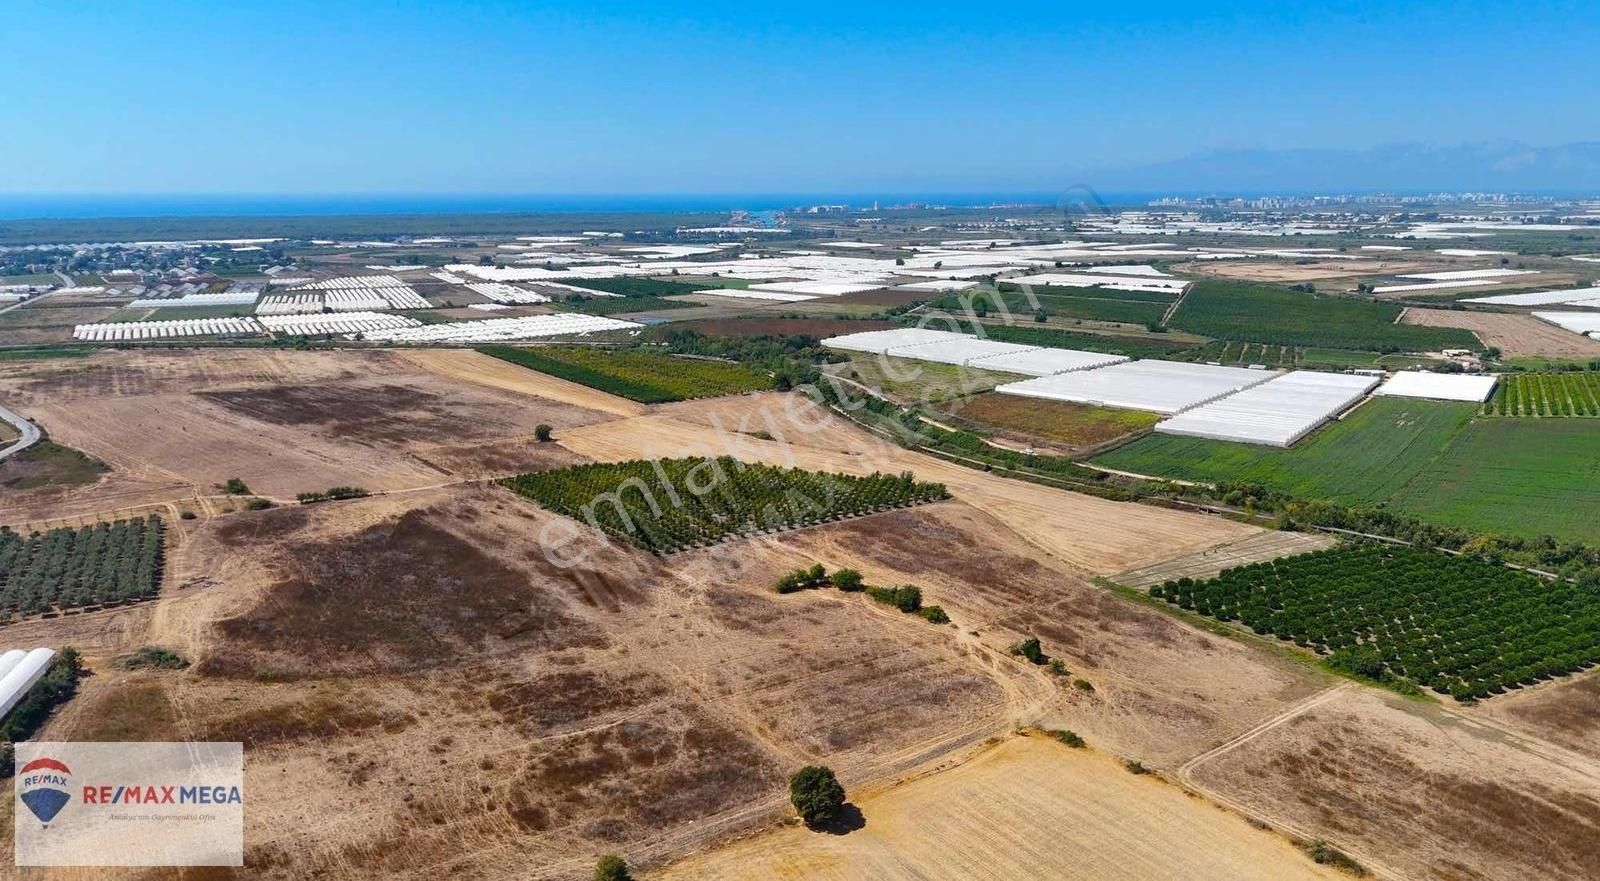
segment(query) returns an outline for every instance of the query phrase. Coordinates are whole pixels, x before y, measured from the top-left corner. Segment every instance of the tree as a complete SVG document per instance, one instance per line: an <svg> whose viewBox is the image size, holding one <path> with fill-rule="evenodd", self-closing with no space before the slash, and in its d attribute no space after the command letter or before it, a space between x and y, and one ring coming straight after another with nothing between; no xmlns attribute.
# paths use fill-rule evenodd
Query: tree
<svg viewBox="0 0 1600 881"><path fill-rule="evenodd" d="M845 792L833 771L825 766L806 766L795 773L790 779L790 796L792 804L801 818L807 825L814 828L826 824L835 818L845 802Z"/></svg>
<svg viewBox="0 0 1600 881"><path fill-rule="evenodd" d="M535 437L540 442L549 442L552 438L552 426L541 423L536 426L535 431Z"/></svg>
<svg viewBox="0 0 1600 881"><path fill-rule="evenodd" d="M632 881L629 867L625 860L616 854L607 854L599 860L594 873L594 881Z"/></svg>
<svg viewBox="0 0 1600 881"><path fill-rule="evenodd" d="M233 477L227 480L223 487L225 492L232 495L245 495L250 493L249 488L241 478Z"/></svg>
<svg viewBox="0 0 1600 881"><path fill-rule="evenodd" d="M860 592L864 586L863 577L859 571L847 568L836 571L831 578L835 587L844 592Z"/></svg>
<svg viewBox="0 0 1600 881"><path fill-rule="evenodd" d="M1036 637L1031 637L1012 646L1012 653L1020 656L1035 664L1043 665L1047 663L1049 659L1043 652L1040 640Z"/></svg>

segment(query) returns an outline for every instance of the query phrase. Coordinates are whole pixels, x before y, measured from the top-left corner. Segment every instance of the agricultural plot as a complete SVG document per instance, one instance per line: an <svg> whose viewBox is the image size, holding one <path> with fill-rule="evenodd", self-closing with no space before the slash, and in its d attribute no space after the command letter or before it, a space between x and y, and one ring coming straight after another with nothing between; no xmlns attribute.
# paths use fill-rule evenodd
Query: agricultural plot
<svg viewBox="0 0 1600 881"><path fill-rule="evenodd" d="M1144 358L1162 358L1179 356L1196 348L1192 343L1171 341L1155 336L1116 336L1087 333L1034 325L1010 325L984 323L983 330L988 339L1040 346L1099 352Z"/></svg>
<svg viewBox="0 0 1600 881"><path fill-rule="evenodd" d="M1390 398L1371 400L1299 445L1286 450L1206 439L1153 434L1096 458L1095 462L1107 467L1160 477L1208 481L1242 481L1263 484L1305 499L1327 499L1353 505L1371 505L1388 500L1445 450L1475 412L1476 406Z"/></svg>
<svg viewBox="0 0 1600 881"><path fill-rule="evenodd" d="M1258 632L1272 634L1328 655L1331 666L1377 679L1399 677L1462 699L1481 698L1587 667L1600 660L1600 594L1571 583L1544 579L1469 557L1377 543L1329 550L1226 570L1213 580L1178 579L1151 589L1151 595L1223 621L1238 620Z"/></svg>
<svg viewBox="0 0 1600 881"><path fill-rule="evenodd" d="M860 477L744 463L730 457L687 458L584 465L505 478L500 483L554 512L579 520L620 539L657 554L667 554L761 532L788 529L950 498L943 484L919 482L909 473Z"/></svg>
<svg viewBox="0 0 1600 881"><path fill-rule="evenodd" d="M1087 288L1035 287L1031 298L1017 285L1001 282L998 291L985 290L946 296L935 304L935 308L958 314L966 314L967 309L999 312L1016 316L1031 316L1037 308L1043 308L1048 316L1145 325L1159 321L1174 297L1164 292L1124 292Z"/></svg>
<svg viewBox="0 0 1600 881"><path fill-rule="evenodd" d="M1400 371L1390 377L1374 394L1382 396L1405 397L1449 401L1482 402L1489 397L1496 383L1495 377L1454 374L1445 374L1422 371Z"/></svg>
<svg viewBox="0 0 1600 881"><path fill-rule="evenodd" d="M606 278L581 278L568 280L569 285L624 297L637 298L645 297L654 298L691 293L697 289L695 284L666 281L654 278L635 276L619 276Z"/></svg>
<svg viewBox="0 0 1600 881"><path fill-rule="evenodd" d="M76 340L94 342L108 342L207 337L231 337L260 335L264 332L262 326L251 318L212 318L118 322L76 325L71 336Z"/></svg>
<svg viewBox="0 0 1600 881"><path fill-rule="evenodd" d="M680 358L649 352L608 350L586 347L553 347L527 348L492 346L479 349L484 353L521 366L644 403L660 403L734 394L772 388L773 379L741 365L712 360Z"/></svg>
<svg viewBox="0 0 1600 881"><path fill-rule="evenodd" d="M256 320L274 333L300 336L351 335L421 326L422 322L410 317L376 312L347 312L328 314L284 315L263 315Z"/></svg>
<svg viewBox="0 0 1600 881"><path fill-rule="evenodd" d="M701 304L686 300L679 300L654 297L631 297L597 296L593 298L565 302L564 307L586 314L600 316L627 313L655 311L670 309L692 308Z"/></svg>
<svg viewBox="0 0 1600 881"><path fill-rule="evenodd" d="M1004 394L1173 414L1267 381L1277 374L1264 371L1155 360L1141 360L1120 363L1098 369L1053 375L1000 386L997 391Z"/></svg>
<svg viewBox="0 0 1600 881"><path fill-rule="evenodd" d="M1178 415L1156 426L1156 432L1282 447L1288 447L1363 397L1379 381L1375 377L1296 371Z"/></svg>
<svg viewBox="0 0 1600 881"><path fill-rule="evenodd" d="M1388 501L1390 506L1437 523L1511 535L1534 537L1548 535L1562 539L1600 544L1600 454L1600 421L1585 419L1540 419L1480 418L1470 422L1441 455L1434 459Z"/></svg>
<svg viewBox="0 0 1600 881"><path fill-rule="evenodd" d="M560 336L575 336L608 331L637 331L643 326L632 322L591 315L567 314L553 314L470 321L450 322L414 327L375 331L367 334L369 340L405 343L463 343L508 341Z"/></svg>
<svg viewBox="0 0 1600 881"><path fill-rule="evenodd" d="M160 586L164 527L155 515L143 519L118 521L79 528L61 528L25 536L0 526L0 612L8 616L40 614L54 609L62 610L109 604L155 595Z"/></svg>
<svg viewBox="0 0 1600 881"><path fill-rule="evenodd" d="M982 430L1003 435L1040 440L1079 449L1092 448L1138 431L1149 430L1160 418L1154 414L1133 410L1103 408L1065 402L1049 401L991 393L986 393L949 403L944 410L947 414Z"/></svg>
<svg viewBox="0 0 1600 881"><path fill-rule="evenodd" d="M1483 415L1506 416L1568 416L1587 417L1600 416L1600 373L1586 372L1508 374L1501 376L1494 394L1483 406Z"/></svg>
<svg viewBox="0 0 1600 881"><path fill-rule="evenodd" d="M1396 324L1402 307L1346 297L1322 297L1275 287L1204 280L1195 284L1169 323L1174 327L1222 340L1246 341L1283 345L1386 352L1399 351L1436 351L1446 348L1478 349L1481 345L1477 337L1467 330Z"/></svg>

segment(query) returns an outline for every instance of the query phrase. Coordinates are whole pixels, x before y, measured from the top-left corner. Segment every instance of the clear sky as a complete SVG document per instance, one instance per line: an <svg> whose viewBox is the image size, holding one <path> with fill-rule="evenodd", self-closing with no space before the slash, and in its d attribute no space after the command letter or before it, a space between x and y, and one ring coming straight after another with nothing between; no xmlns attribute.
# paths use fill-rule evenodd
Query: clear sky
<svg viewBox="0 0 1600 881"><path fill-rule="evenodd" d="M0 1L0 193L406 193L921 192L1050 190L1082 171L1165 160L1216 147L1361 147L1404 141L1451 143L1512 138L1543 146L1600 137L1600 2L1190 2L787 2L605 3L79 2Z"/></svg>

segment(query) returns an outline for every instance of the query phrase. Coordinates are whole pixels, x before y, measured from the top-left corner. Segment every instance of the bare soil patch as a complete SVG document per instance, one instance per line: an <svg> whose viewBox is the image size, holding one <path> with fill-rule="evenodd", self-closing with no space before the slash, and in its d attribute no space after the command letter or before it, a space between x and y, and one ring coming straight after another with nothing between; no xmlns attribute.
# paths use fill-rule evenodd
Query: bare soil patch
<svg viewBox="0 0 1600 881"><path fill-rule="evenodd" d="M1401 323L1428 326L1462 328L1476 332L1486 345L1499 347L1506 356L1517 356L1578 359L1600 357L1600 342L1546 323L1526 314L1495 313L1436 309L1412 308L1405 310Z"/></svg>
<svg viewBox="0 0 1600 881"><path fill-rule="evenodd" d="M1151 428L1160 418L1153 414L1063 402L1024 398L991 392L953 401L945 406L945 413L1013 444L1048 447L1069 455L1096 448Z"/></svg>
<svg viewBox="0 0 1600 881"><path fill-rule="evenodd" d="M288 677L397 671L487 651L503 651L513 647L547 649L603 644L602 638L570 617L519 573L433 523L446 512L427 508L402 515L395 521L369 527L345 539L297 545L295 556L280 563L285 576L251 611L218 622L225 645L199 665L206 675Z"/></svg>
<svg viewBox="0 0 1600 881"><path fill-rule="evenodd" d="M1446 879L1475 878L1565 879L1587 876L1600 855L1600 779L1592 762L1574 763L1571 754L1553 755L1546 749L1425 704L1405 701L1370 689L1354 689L1199 767L1195 778L1227 797L1246 802L1271 822L1281 821L1316 829L1346 849L1370 856L1411 877Z"/></svg>

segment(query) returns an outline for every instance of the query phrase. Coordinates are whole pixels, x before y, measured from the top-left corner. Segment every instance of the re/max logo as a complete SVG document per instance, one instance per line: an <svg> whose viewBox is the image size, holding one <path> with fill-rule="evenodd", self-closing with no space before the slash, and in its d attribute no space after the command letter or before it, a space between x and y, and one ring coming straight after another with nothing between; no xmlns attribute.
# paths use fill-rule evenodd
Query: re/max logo
<svg viewBox="0 0 1600 881"><path fill-rule="evenodd" d="M242 796L238 786L83 786L82 799L84 804L121 805L176 804L214 805L242 804Z"/></svg>

